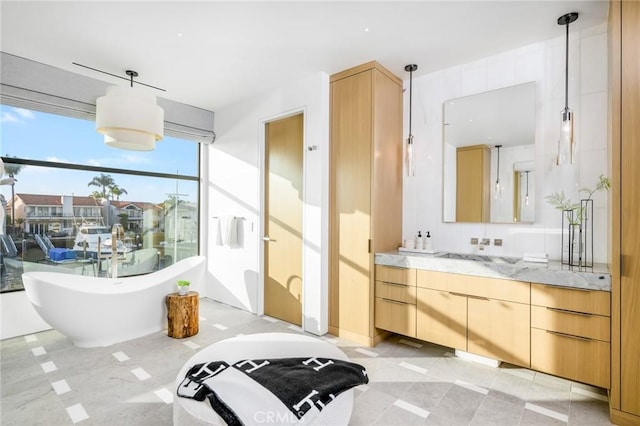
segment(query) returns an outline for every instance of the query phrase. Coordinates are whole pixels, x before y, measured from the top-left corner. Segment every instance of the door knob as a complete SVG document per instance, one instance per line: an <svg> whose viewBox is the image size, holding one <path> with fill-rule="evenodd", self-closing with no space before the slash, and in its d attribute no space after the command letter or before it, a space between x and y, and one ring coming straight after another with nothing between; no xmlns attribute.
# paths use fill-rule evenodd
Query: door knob
<svg viewBox="0 0 640 426"><path fill-rule="evenodd" d="M271 238L268 235L263 237L263 240L269 242L276 242L276 240Z"/></svg>

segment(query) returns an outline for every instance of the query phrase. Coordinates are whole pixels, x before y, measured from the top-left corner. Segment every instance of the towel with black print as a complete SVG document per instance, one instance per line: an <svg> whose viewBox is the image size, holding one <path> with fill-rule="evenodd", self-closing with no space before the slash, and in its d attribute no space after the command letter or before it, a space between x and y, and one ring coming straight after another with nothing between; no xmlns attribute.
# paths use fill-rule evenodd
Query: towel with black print
<svg viewBox="0 0 640 426"><path fill-rule="evenodd" d="M308 357L304 358L289 358L242 360L232 365L219 361L194 365L189 369L177 391L178 396L195 399L201 401L208 400L212 408L230 425L238 425L255 422L257 412L277 413L280 419L286 419L284 412L290 413L288 424L295 419L301 422L307 422L321 411L341 393L356 386L368 383L367 371L359 364L328 358ZM280 407L269 406L269 401L250 400L261 394L257 386L274 395L280 403Z"/></svg>

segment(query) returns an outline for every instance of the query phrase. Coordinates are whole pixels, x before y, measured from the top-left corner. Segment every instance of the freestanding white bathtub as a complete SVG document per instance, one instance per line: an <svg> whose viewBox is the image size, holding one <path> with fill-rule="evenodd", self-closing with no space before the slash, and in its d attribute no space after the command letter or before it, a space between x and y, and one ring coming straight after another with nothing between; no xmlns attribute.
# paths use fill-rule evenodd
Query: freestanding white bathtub
<svg viewBox="0 0 640 426"><path fill-rule="evenodd" d="M95 347L104 346L144 336L167 328L167 309L165 303L165 295L176 291L176 280L183 279L191 281L193 290L198 290L204 281L206 258L201 255L187 258L159 271L142 276L115 278L100 278L48 272L29 272L22 275L24 286L28 297L39 315L56 330L70 338L77 347Z"/></svg>

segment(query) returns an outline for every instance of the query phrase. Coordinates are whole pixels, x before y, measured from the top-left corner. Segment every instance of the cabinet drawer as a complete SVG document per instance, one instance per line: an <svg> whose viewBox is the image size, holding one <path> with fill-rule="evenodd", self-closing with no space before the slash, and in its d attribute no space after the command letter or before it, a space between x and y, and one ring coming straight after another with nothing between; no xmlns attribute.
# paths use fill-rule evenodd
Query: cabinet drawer
<svg viewBox="0 0 640 426"><path fill-rule="evenodd" d="M570 379L608 389L610 388L610 344L602 341L580 338L532 328L531 333L531 368L537 370Z"/></svg>
<svg viewBox="0 0 640 426"><path fill-rule="evenodd" d="M531 308L531 326L536 328L584 337L609 342L610 340L610 317L560 310L556 308L543 307L533 305Z"/></svg>
<svg viewBox="0 0 640 426"><path fill-rule="evenodd" d="M380 265L375 265L375 280L415 286L416 284L416 270L407 268L392 267Z"/></svg>
<svg viewBox="0 0 640 426"><path fill-rule="evenodd" d="M375 304L375 326L382 329L411 337L415 337L416 333L416 305L376 297Z"/></svg>
<svg viewBox="0 0 640 426"><path fill-rule="evenodd" d="M556 308L564 310L588 313L606 316L610 316L610 293L605 291L576 289L549 285L532 284L531 289L531 304L541 306Z"/></svg>
<svg viewBox="0 0 640 426"><path fill-rule="evenodd" d="M417 270L417 286L419 287L467 295L483 297L492 299L509 301L528 304L530 303L530 284L525 282L467 275L421 270Z"/></svg>
<svg viewBox="0 0 640 426"><path fill-rule="evenodd" d="M379 298L395 300L411 304L416 304L416 286L409 286L402 284L390 283L386 282L376 281L375 295Z"/></svg>

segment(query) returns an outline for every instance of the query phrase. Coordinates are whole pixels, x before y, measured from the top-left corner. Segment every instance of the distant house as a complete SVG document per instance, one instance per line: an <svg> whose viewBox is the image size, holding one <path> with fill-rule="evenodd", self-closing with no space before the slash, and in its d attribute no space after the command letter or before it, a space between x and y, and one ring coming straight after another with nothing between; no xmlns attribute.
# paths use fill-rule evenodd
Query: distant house
<svg viewBox="0 0 640 426"><path fill-rule="evenodd" d="M84 221L101 223L103 206L92 197L84 196L26 194L17 193L14 198L7 203L7 215L11 215L13 203L15 202L15 219L23 219L23 230L27 233L47 234L66 230L71 232Z"/></svg>
<svg viewBox="0 0 640 426"><path fill-rule="evenodd" d="M162 207L156 204L145 202L117 201L110 201L110 205L114 208L113 212L116 216L118 221L122 222L126 230L139 232L149 228L154 229L162 228L163 220ZM122 220L122 214L126 215L126 219Z"/></svg>
<svg viewBox="0 0 640 426"><path fill-rule="evenodd" d="M34 234L48 234L62 232L73 233L77 232L77 227L84 223L111 225L111 224L122 221L127 231L141 232L147 229L158 229L163 227L164 219L162 206L147 202L113 201L102 202L88 196L25 194L15 194L15 198L7 203L7 215L11 216L12 204L15 200L15 219L23 219L23 232ZM123 214L127 215L124 221L121 215Z"/></svg>

